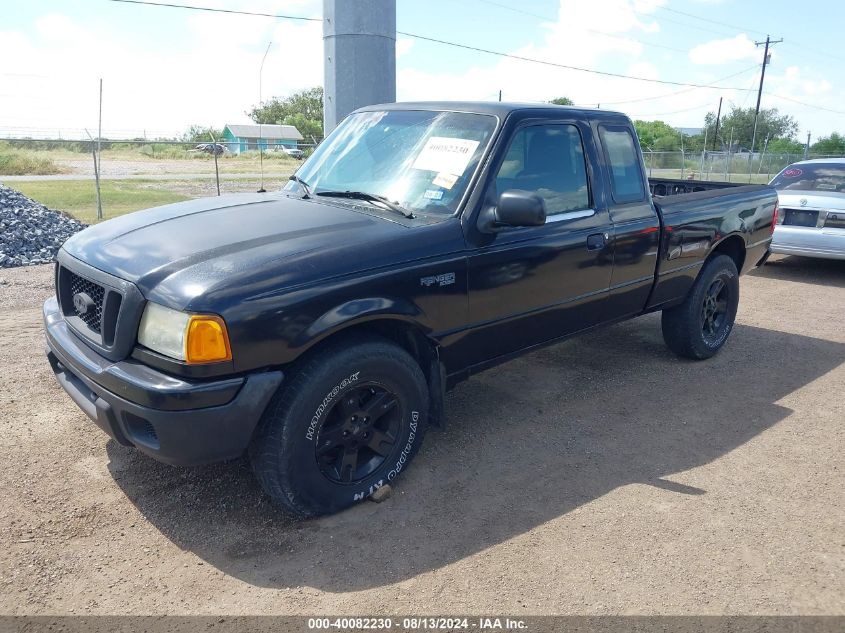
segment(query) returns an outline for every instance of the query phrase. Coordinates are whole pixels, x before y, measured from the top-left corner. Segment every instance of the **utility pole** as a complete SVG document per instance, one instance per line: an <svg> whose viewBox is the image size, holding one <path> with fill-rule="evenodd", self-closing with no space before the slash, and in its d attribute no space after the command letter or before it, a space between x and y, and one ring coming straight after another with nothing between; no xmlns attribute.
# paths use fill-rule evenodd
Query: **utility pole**
<svg viewBox="0 0 845 633"><path fill-rule="evenodd" d="M96 146L96 166L95 173L97 193L97 220L103 220L102 205L100 191L99 177L101 165L101 148L102 126L102 109L103 81L100 77L99 84L99 105L98 128L98 134Z"/></svg>
<svg viewBox="0 0 845 633"><path fill-rule="evenodd" d="M500 88L498 95L498 101L501 102L502 100L502 91Z"/></svg>
<svg viewBox="0 0 845 633"><path fill-rule="evenodd" d="M396 98L396 0L323 0L324 84L324 134L328 135L344 117L354 110L367 105L395 102Z"/></svg>
<svg viewBox="0 0 845 633"><path fill-rule="evenodd" d="M713 141L713 151L716 151L716 145L718 137L719 128L720 122L720 117L723 99L720 97L715 126L715 131Z"/></svg>
<svg viewBox="0 0 845 633"><path fill-rule="evenodd" d="M783 39L772 41L768 35L765 42L755 42L755 46L765 45L764 52L761 74L755 111L752 141L750 150L752 155L753 155L756 138L758 118L760 107L763 86L765 75L766 67L769 62L769 49L770 45L779 43L783 41Z"/></svg>
<svg viewBox="0 0 845 633"><path fill-rule="evenodd" d="M803 159L805 160L808 158L810 145L811 136L811 132L808 131L806 144L805 146Z"/></svg>
<svg viewBox="0 0 845 633"><path fill-rule="evenodd" d="M257 193L262 193L266 192L264 185L263 162L263 116L259 120L259 137L258 141L259 151L260 173L260 187ZM262 91L263 71L265 61L270 49L272 45L272 41L270 41L265 52L261 62L259 74L259 107L263 107L263 95Z"/></svg>

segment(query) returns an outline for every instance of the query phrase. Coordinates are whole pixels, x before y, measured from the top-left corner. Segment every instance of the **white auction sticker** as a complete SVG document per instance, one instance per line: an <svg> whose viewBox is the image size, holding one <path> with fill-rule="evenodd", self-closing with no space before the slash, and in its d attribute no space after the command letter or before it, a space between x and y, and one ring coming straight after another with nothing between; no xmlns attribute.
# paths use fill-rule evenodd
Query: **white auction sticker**
<svg viewBox="0 0 845 633"><path fill-rule="evenodd" d="M479 141L458 138L440 137L430 137L413 164L413 168L418 169L457 175L462 175L479 144Z"/></svg>

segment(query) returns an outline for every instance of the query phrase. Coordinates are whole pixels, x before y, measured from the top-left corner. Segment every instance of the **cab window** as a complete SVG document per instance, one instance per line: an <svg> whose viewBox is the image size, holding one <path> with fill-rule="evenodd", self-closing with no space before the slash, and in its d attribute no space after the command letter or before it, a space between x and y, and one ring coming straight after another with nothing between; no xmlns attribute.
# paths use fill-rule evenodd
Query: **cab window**
<svg viewBox="0 0 845 633"><path fill-rule="evenodd" d="M605 159L610 171L612 195L615 202L620 203L635 202L644 200L643 174L637 154L636 146L629 129L621 126L599 126L599 132L605 155Z"/></svg>
<svg viewBox="0 0 845 633"><path fill-rule="evenodd" d="M544 199L548 216L590 208L590 200L583 145L579 131L573 124L529 126L517 131L511 141L508 151L496 177L497 195L509 189L519 189L534 192Z"/></svg>

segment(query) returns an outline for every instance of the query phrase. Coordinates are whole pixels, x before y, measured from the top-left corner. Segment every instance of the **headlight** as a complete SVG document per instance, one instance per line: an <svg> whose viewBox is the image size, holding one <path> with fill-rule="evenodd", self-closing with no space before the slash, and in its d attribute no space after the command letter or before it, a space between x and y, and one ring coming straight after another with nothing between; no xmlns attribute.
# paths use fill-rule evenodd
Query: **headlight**
<svg viewBox="0 0 845 633"><path fill-rule="evenodd" d="M166 356L192 364L217 362L231 360L232 356L225 322L219 316L190 314L168 308L148 301L138 330L138 341L141 345Z"/></svg>

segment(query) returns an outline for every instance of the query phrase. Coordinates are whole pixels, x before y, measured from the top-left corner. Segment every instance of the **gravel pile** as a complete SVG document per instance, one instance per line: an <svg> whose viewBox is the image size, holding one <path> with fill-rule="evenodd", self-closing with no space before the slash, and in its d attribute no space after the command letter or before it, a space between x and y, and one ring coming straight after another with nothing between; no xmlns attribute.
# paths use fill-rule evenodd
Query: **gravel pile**
<svg viewBox="0 0 845 633"><path fill-rule="evenodd" d="M86 227L86 225L58 211L52 210L30 199L16 190L0 185L0 268L7 268L48 263L52 262L58 250L67 238Z"/></svg>

